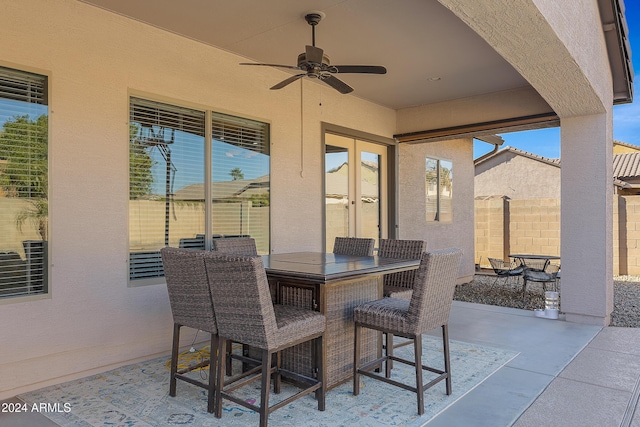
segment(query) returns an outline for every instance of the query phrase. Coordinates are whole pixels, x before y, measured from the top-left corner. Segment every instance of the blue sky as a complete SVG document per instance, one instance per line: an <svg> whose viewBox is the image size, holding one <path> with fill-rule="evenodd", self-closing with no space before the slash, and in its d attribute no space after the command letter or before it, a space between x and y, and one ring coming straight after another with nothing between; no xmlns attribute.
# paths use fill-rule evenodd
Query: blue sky
<svg viewBox="0 0 640 427"><path fill-rule="evenodd" d="M634 85L635 101L631 104L614 105L613 114L614 127L613 132L613 139L640 146L640 0L625 0L626 18L629 29L629 39L632 51L632 59L635 76ZM560 158L560 128L550 128L531 131L500 134L505 142L503 146L511 146L546 157L553 158ZM494 146L477 140L474 143L474 158L492 150Z"/></svg>

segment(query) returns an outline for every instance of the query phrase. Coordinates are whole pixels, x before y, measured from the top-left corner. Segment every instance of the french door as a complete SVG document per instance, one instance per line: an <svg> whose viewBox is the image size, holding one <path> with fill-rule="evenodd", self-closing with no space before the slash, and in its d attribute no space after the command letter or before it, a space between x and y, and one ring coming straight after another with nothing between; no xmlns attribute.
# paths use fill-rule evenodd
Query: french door
<svg viewBox="0 0 640 427"><path fill-rule="evenodd" d="M378 247L379 238L385 238L388 232L386 228L387 220L387 179L386 162L387 150L386 146L336 134L325 133L325 208L326 252L332 252L335 237L357 237L374 238Z"/></svg>

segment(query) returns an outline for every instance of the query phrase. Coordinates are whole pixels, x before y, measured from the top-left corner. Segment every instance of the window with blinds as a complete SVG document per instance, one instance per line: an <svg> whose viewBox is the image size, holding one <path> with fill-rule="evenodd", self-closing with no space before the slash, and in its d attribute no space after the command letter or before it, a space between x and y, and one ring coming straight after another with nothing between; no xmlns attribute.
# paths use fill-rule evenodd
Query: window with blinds
<svg viewBox="0 0 640 427"><path fill-rule="evenodd" d="M0 67L0 298L6 298L48 293L48 287L48 134L48 81L46 76Z"/></svg>
<svg viewBox="0 0 640 427"><path fill-rule="evenodd" d="M224 114L190 109L138 98L130 98L130 113L129 278L137 284L155 283L164 275L159 250L165 246L199 249L210 249L212 239L245 236L254 237L260 253L269 253L269 124ZM205 129L211 129L212 138L207 139Z"/></svg>
<svg viewBox="0 0 640 427"><path fill-rule="evenodd" d="M218 113L212 113L212 142L211 146L212 160L212 210L211 217L213 238L223 238L241 236L249 236L255 238L258 253L269 253L270 179L269 133L269 124Z"/></svg>

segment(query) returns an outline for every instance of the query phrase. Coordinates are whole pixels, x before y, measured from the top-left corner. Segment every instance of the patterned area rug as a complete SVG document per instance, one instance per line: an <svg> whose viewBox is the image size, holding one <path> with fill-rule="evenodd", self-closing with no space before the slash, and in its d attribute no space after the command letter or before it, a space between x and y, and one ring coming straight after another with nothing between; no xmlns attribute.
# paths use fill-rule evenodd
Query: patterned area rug
<svg viewBox="0 0 640 427"><path fill-rule="evenodd" d="M126 366L104 373L26 393L18 397L30 405L48 403L64 409L56 412L44 413L48 418L62 426L125 426L130 427L153 426L250 426L259 424L258 414L225 400L222 419L206 412L206 391L179 380L176 398L168 396L169 374L167 367L168 356ZM446 396L444 381L425 392L425 415L418 417L415 394L387 384L362 376L360 396L353 396L350 381L329 391L326 398L326 411L320 413L312 393L272 413L269 417L269 426L420 426L456 401L517 355L515 352L456 341L450 342L453 390L452 396ZM443 360L441 339L423 336L423 364L443 369ZM411 384L415 379L413 368L395 362L391 378ZM247 400L259 399L259 380L235 392ZM297 388L283 383L281 395L270 394L271 405L296 392ZM395 350L396 355L410 359L414 348L410 345ZM424 371L425 384L434 375ZM195 375L204 376L205 372L194 371Z"/></svg>

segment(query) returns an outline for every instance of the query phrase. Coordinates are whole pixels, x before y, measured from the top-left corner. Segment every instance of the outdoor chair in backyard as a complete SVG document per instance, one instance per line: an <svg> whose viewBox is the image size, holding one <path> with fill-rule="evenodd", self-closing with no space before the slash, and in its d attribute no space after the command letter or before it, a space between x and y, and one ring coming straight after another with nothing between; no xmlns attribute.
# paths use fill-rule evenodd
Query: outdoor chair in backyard
<svg viewBox="0 0 640 427"><path fill-rule="evenodd" d="M526 301L526 289L528 282L533 282L542 283L543 291L546 291L546 283L552 283L556 291L559 269L560 271L560 266L556 264L547 263L544 270L540 271L536 269L529 268L528 265L524 267L523 280L523 301Z"/></svg>
<svg viewBox="0 0 640 427"><path fill-rule="evenodd" d="M258 255L255 239L248 237L240 237L238 238L217 238L213 239L213 250L223 253L228 253L246 255ZM232 359L233 355L232 348L233 343L230 341L226 343L227 358L226 356L226 371L227 375L232 375ZM258 356L252 352L248 346L244 345L242 349L242 353L245 358L253 357L255 360Z"/></svg>
<svg viewBox="0 0 640 427"><path fill-rule="evenodd" d="M170 396L175 397L178 379L206 389L208 394L208 402L207 409L209 413L214 413L214 397L216 368L215 363L215 356L194 366L178 370L178 363L181 327L185 326L211 333L210 354L215 355L215 350L218 346L218 331L204 261L204 251L189 249L182 249L166 247L161 249L161 254L174 323L170 370ZM208 383L205 383L186 376L188 372L205 367L209 365Z"/></svg>
<svg viewBox="0 0 640 427"><path fill-rule="evenodd" d="M241 254L248 255L258 255L255 239L248 237L240 237L238 238L219 238L213 239L213 250L220 252Z"/></svg>
<svg viewBox="0 0 640 427"><path fill-rule="evenodd" d="M417 397L418 415L424 414L424 391L444 379L446 384L446 394L450 395L452 391L448 333L448 321L462 252L456 248L423 253L415 279L411 299L385 298L362 304L354 308L355 333L353 394L358 395L360 391L360 375L371 377L416 393ZM385 355L362 366L360 354L362 328L374 329L386 335L398 335L413 340L414 348L414 360L408 360L393 356L393 345L386 346ZM422 365L422 334L441 326L443 340L444 370ZM415 386L402 383L391 378L390 360L415 367L416 378ZM422 372L424 370L437 374L436 378L424 384ZM379 368L382 363L386 364L384 376L370 372Z"/></svg>
<svg viewBox="0 0 640 427"><path fill-rule="evenodd" d="M382 239L379 245L378 256L401 259L420 259L422 255L426 250L426 242L422 240ZM383 280L383 296L410 300L411 297L417 269L413 269L395 273L385 274ZM410 340L393 345L393 335L387 335L388 342L383 345L391 345L395 348L411 344ZM391 367L393 366L392 362L389 362Z"/></svg>
<svg viewBox="0 0 640 427"><path fill-rule="evenodd" d="M373 256L375 240L371 238L338 237L335 237L333 253L341 255L366 256Z"/></svg>
<svg viewBox="0 0 640 427"><path fill-rule="evenodd" d="M496 279L491 286L495 285L501 277L506 279L504 283L506 286L509 282L510 278L515 277L517 281L517 278L523 275L524 268L522 264L518 261L505 261L501 259L492 258L488 258L493 270L496 275Z"/></svg>
<svg viewBox="0 0 640 427"><path fill-rule="evenodd" d="M324 361L322 357L325 326L325 317L322 313L293 306L273 304L262 259L258 256L248 256L210 252L204 256L216 317L219 335L217 355L216 418L222 417L222 398L260 413L260 426L267 426L269 413L290 404L293 400L314 392L320 411L325 409ZM261 374L249 376L229 386L225 384L222 368L225 363L227 339L262 350ZM312 340L314 344L313 368L317 369L317 378L312 378L286 370L281 365L281 350ZM269 405L270 380L273 374L274 392L280 393L281 376L292 379L298 384L304 384L306 388L274 405ZM261 380L260 406L231 393L239 388L256 380Z"/></svg>

